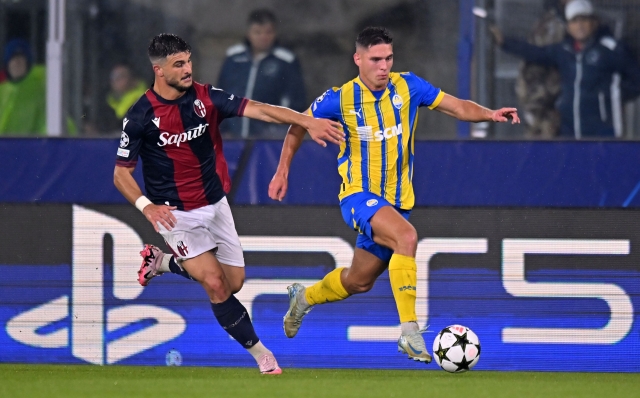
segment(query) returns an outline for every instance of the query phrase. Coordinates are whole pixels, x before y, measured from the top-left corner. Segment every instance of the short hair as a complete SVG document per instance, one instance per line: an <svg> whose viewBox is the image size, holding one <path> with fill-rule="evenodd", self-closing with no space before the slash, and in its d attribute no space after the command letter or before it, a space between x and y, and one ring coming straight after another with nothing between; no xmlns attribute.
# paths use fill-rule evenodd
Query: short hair
<svg viewBox="0 0 640 398"><path fill-rule="evenodd" d="M157 62L162 59L164 59L171 55L183 52L191 53L191 46L184 40L175 34L161 33L153 38L150 43L148 49L148 56L152 64Z"/></svg>
<svg viewBox="0 0 640 398"><path fill-rule="evenodd" d="M390 33L386 28L380 27L367 27L359 33L356 39L356 47L370 48L372 46L380 44L393 44L393 39Z"/></svg>
<svg viewBox="0 0 640 398"><path fill-rule="evenodd" d="M255 24L263 25L269 23L275 26L277 22L276 17L274 13L268 9L255 9L249 13L247 21L248 26Z"/></svg>

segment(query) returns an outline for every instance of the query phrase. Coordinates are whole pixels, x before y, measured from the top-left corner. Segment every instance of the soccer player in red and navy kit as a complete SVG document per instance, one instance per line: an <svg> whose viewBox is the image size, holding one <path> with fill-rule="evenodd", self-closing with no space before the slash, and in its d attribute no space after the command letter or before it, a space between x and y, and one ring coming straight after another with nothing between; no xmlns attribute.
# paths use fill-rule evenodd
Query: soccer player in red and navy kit
<svg viewBox="0 0 640 398"><path fill-rule="evenodd" d="M218 126L224 118L242 116L267 122L293 124L308 130L313 139L322 145L326 145L325 141L337 143L344 139L339 123L304 115L286 108L264 104L239 97L211 86L192 82L191 48L183 39L171 34L160 34L152 39L147 52L155 75L154 84L128 111L123 121L123 128L114 175L114 182L119 191L140 210L162 236L173 252L173 256L165 254L156 246L146 245L141 253L143 260L138 279L145 286L150 279L165 272L172 272L197 281L202 285L210 299L213 312L219 324L255 358L262 374L278 374L282 372L274 356L257 337L246 309L233 294L242 288L245 276L243 253L226 196L231 186ZM143 162L143 173L146 192L146 197L132 176L139 156Z"/></svg>

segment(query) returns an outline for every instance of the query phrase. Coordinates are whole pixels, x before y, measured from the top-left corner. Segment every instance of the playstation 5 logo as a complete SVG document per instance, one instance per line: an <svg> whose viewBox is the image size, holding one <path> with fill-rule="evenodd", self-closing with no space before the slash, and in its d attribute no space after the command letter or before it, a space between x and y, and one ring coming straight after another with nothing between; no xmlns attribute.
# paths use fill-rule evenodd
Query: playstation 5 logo
<svg viewBox="0 0 640 398"><path fill-rule="evenodd" d="M132 275L134 266L139 262L138 252L142 245L140 237L127 224L101 213L78 206L73 206L73 217L72 289L70 295L64 295L15 316L6 325L7 332L14 340L33 347L46 348L59 348L70 347L73 356L93 364L113 364L180 336L186 328L185 320L177 313L159 306L130 304L105 309L104 292L103 238L108 234L113 238L113 295L119 300L134 300L142 294L144 287L140 286ZM140 329L121 337L107 341L106 335L138 322L149 319L156 320L153 325ZM44 334L39 331L42 327L68 320L70 326Z"/></svg>

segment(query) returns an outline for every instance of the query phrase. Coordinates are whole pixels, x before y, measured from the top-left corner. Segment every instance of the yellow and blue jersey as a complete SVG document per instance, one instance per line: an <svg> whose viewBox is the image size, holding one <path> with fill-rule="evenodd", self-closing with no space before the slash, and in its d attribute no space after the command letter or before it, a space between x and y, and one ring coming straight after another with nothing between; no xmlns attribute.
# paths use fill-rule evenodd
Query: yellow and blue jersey
<svg viewBox="0 0 640 398"><path fill-rule="evenodd" d="M403 209L410 209L414 206L415 198L412 184L414 149L414 135L418 119L418 107L425 106L432 110L438 106L444 96L444 92L409 71L404 73L390 73L389 83L384 90L371 91L358 76L341 87L331 89L316 99L309 109L313 117L330 119L342 123L346 136L346 141L341 144L338 159L338 170L343 180L339 196L340 200L352 194L360 192L370 192L383 198L396 207Z"/></svg>

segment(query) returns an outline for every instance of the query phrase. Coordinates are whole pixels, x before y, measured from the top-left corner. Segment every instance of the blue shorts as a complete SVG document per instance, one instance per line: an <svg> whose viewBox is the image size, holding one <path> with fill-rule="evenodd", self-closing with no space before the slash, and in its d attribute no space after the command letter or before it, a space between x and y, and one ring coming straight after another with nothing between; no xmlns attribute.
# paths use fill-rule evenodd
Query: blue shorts
<svg viewBox="0 0 640 398"><path fill-rule="evenodd" d="M393 253L391 249L373 242L373 233L370 221L374 214L384 206L393 206L383 198L370 192L361 192L347 196L341 200L340 205L343 218L346 224L351 228L359 232L355 246L371 253L386 262L390 260ZM412 210L405 210L394 207L404 218L408 220Z"/></svg>

